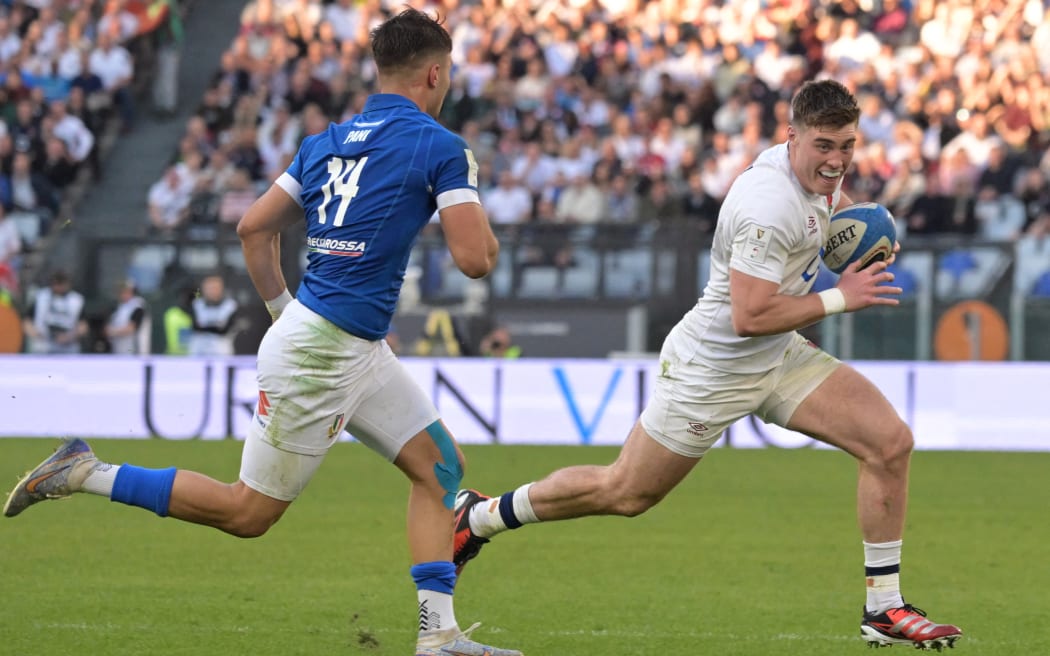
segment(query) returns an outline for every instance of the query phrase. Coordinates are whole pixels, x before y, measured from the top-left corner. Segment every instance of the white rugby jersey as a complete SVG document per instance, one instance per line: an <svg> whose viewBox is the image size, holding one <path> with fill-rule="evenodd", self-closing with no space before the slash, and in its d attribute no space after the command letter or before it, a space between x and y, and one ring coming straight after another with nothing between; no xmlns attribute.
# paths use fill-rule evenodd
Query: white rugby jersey
<svg viewBox="0 0 1050 656"><path fill-rule="evenodd" d="M734 373L755 373L768 370L779 363L791 338L791 333L753 337L739 337L733 329L730 303L729 268L779 284L779 294L802 296L809 293L819 268L819 258L832 210L838 203L841 183L832 196L809 193L802 188L790 168L788 146L785 142L767 149L733 182L719 213L712 249L709 281L698 303L683 319L683 328L696 345L695 356L713 368Z"/></svg>

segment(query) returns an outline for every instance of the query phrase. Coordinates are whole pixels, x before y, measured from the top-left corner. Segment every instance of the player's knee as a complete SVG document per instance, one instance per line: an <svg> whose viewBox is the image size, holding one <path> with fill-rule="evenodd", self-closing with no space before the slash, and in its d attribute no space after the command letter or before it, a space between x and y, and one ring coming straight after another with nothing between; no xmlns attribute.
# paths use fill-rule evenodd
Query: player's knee
<svg viewBox="0 0 1050 656"><path fill-rule="evenodd" d="M899 420L891 424L884 426L877 439L873 441L872 450L865 459L869 464L881 467L891 467L909 458L914 446L914 439L911 430L905 422Z"/></svg>
<svg viewBox="0 0 1050 656"><path fill-rule="evenodd" d="M902 421L898 421L892 430L891 435L886 448L888 460L898 460L909 457L914 447L914 439L913 434L909 426Z"/></svg>
<svg viewBox="0 0 1050 656"><path fill-rule="evenodd" d="M620 497L617 501L615 505L616 514L626 517L635 517L642 514L657 504L662 498L662 496L653 494L643 493L628 493Z"/></svg>
<svg viewBox="0 0 1050 656"><path fill-rule="evenodd" d="M262 495L250 489L242 483L233 485L234 502L231 508L232 512L222 527L227 533L242 538L255 538L264 535L281 517L289 504Z"/></svg>
<svg viewBox="0 0 1050 656"><path fill-rule="evenodd" d="M281 515L267 512L241 512L226 527L227 532L239 538L255 538L263 536L279 519Z"/></svg>
<svg viewBox="0 0 1050 656"><path fill-rule="evenodd" d="M616 483L612 488L605 491L611 502L609 511L615 514L627 517L634 517L640 515L660 502L665 495L656 491L632 488L629 484Z"/></svg>

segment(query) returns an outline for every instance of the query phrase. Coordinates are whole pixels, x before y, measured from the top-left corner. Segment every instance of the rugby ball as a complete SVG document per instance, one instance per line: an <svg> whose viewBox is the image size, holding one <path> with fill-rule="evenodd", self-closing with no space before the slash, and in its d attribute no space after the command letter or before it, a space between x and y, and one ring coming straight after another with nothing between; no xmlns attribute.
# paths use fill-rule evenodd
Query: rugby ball
<svg viewBox="0 0 1050 656"><path fill-rule="evenodd" d="M896 239L896 226L892 214L883 206L877 203L867 202L847 206L831 216L828 231L821 254L825 266L835 274L841 274L852 262L861 261L861 270L875 262L887 259L892 255Z"/></svg>

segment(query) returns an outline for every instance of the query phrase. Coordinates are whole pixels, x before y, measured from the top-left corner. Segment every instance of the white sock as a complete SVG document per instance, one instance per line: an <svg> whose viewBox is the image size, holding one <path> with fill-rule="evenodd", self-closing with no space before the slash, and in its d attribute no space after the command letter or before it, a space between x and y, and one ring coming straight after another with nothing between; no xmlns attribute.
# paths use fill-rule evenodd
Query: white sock
<svg viewBox="0 0 1050 656"><path fill-rule="evenodd" d="M425 632L443 632L457 627L453 606L453 595L420 588L417 592L419 607L419 630L421 634Z"/></svg>
<svg viewBox="0 0 1050 656"><path fill-rule="evenodd" d="M511 528L519 528L521 525L540 521L534 513L529 496L529 490L534 483L527 483L514 491L475 505L471 509L469 519L472 531L479 537L488 538ZM508 518L504 517L501 507L509 511L511 515L508 526ZM507 498L509 494L509 508L505 508L508 503Z"/></svg>
<svg viewBox="0 0 1050 656"><path fill-rule="evenodd" d="M536 523L540 521L536 516L533 510L529 496L529 492L533 484L531 482L520 487L514 492L513 499L513 507L515 515L522 524Z"/></svg>
<svg viewBox="0 0 1050 656"><path fill-rule="evenodd" d="M902 540L880 543L864 543L866 578L866 608L869 613L880 613L892 608L897 608L905 605L900 591L899 575L902 547ZM882 573L871 572L872 568L882 570Z"/></svg>
<svg viewBox="0 0 1050 656"><path fill-rule="evenodd" d="M110 497L117 473L120 469L120 465L113 465L108 463L96 462L91 471L81 485L80 491L107 497Z"/></svg>

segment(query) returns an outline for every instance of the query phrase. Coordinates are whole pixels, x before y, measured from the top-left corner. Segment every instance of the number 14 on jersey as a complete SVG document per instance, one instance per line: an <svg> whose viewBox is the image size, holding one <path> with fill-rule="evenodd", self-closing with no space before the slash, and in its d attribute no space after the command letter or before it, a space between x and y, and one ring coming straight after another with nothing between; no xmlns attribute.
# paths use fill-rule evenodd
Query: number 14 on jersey
<svg viewBox="0 0 1050 656"><path fill-rule="evenodd" d="M363 157L359 160L333 157L327 163L329 178L322 188L323 196L322 204L318 207L318 220L322 225L327 223L329 210L334 202L338 203L332 223L335 227L342 226L350 202L359 191L358 181L368 157Z"/></svg>

